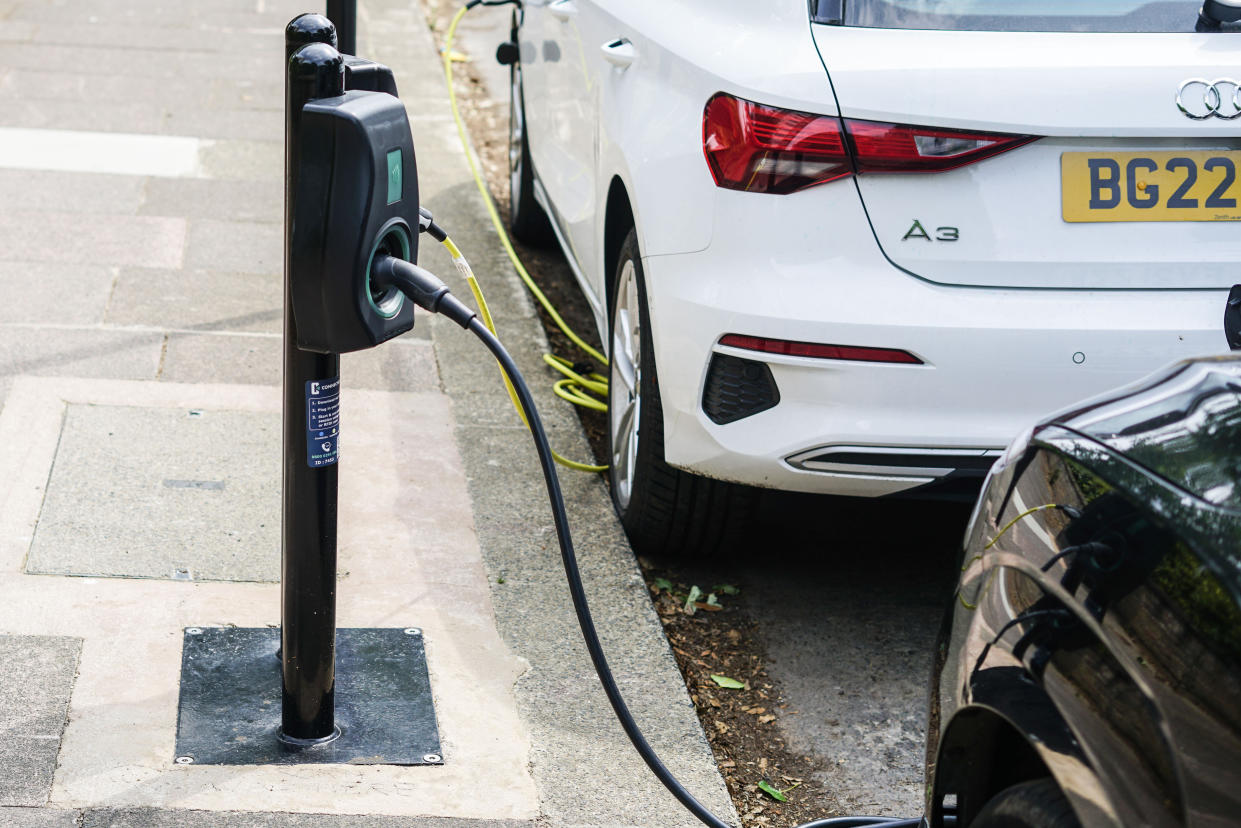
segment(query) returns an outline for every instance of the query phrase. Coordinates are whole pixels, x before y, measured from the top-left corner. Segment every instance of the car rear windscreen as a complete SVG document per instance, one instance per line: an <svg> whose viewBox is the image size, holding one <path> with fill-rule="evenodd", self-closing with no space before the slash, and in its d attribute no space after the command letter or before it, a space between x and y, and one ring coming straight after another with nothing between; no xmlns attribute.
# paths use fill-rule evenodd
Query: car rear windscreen
<svg viewBox="0 0 1241 828"><path fill-rule="evenodd" d="M1064 32L1193 32L1202 0L1012 0L812 0L814 22L861 27L938 30Z"/></svg>

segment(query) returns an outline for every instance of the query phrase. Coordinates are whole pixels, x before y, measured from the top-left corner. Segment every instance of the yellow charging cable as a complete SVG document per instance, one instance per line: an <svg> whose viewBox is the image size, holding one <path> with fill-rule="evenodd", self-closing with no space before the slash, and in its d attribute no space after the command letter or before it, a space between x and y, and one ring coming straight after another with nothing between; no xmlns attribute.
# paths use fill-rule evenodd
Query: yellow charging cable
<svg viewBox="0 0 1241 828"><path fill-rule="evenodd" d="M573 371L572 364L554 355L545 355L544 359L569 377L557 382L553 389L558 396L568 399L567 394L577 395L581 401L576 403L590 407L598 406L598 410L606 411L607 405L579 392L572 384L577 383L597 391L601 384ZM481 320L492 334L498 336L491 312L478 282L468 262L450 237L446 235L442 243L452 258L453 263L459 273L466 281L478 306ZM585 472L604 472L609 466L584 463L566 458L553 450L552 454L556 462L568 468ZM530 425L507 373L501 369L501 375L512 405L526 427ZM602 393L606 395L606 380L602 385Z"/></svg>
<svg viewBox="0 0 1241 828"><path fill-rule="evenodd" d="M446 32L443 50L443 64L451 108L460 141L470 170L493 225L510 260L522 281L557 326L573 343L603 366L608 366L607 358L572 330L524 267L511 243L498 211L474 160L456 98L452 70L452 45L458 24L470 7L466 5L456 12ZM552 354L545 354L543 358L546 364L564 376L553 385L554 394L570 403L598 411L607 411L607 378L599 373L582 374L570 361ZM449 237L443 243L458 270L467 281L479 307L480 317L494 335L496 330L482 291L467 262ZM553 451L554 458L562 465L579 471L596 472L606 471L609 466L589 464L567 459ZM504 381L514 408L525 424L529 426L510 382L505 374ZM594 394L602 395L601 401Z"/></svg>

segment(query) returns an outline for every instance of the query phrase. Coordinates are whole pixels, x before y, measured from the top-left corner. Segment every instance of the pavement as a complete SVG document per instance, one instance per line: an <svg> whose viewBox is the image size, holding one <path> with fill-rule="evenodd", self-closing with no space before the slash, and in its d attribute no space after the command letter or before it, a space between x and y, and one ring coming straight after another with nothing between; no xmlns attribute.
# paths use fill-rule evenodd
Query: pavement
<svg viewBox="0 0 1241 828"><path fill-rule="evenodd" d="M0 0L0 496L0 826L340 827L696 826L650 775L615 723L585 654L570 607L534 451L484 350L450 323L420 315L414 331L375 350L343 356L338 625L422 630L443 755L440 765L215 765L176 760L178 695L185 628L278 626L284 24L308 7L280 0L172 4L159 0ZM532 308L490 228L455 135L435 46L415 1L364 0L358 4L358 52L393 68L415 132L421 198L469 257L496 313L501 336L531 379L555 447L574 457L589 451L574 414L554 401L540 358L546 343ZM631 554L597 476L562 474L591 603L620 685L652 743L691 790L730 821L737 821ZM467 294L439 247L425 243L420 261Z"/></svg>

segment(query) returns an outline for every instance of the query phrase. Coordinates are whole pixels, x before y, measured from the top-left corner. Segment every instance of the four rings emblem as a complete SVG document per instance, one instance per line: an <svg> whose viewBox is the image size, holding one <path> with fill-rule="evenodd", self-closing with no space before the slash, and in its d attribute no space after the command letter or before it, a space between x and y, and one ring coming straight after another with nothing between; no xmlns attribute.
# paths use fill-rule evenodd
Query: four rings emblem
<svg viewBox="0 0 1241 828"><path fill-rule="evenodd" d="M1182 83L1177 92L1176 103L1181 112L1186 116L1195 120L1205 120L1211 117L1232 120L1241 117L1241 87L1236 80L1225 78L1209 81L1199 78L1193 78Z"/></svg>

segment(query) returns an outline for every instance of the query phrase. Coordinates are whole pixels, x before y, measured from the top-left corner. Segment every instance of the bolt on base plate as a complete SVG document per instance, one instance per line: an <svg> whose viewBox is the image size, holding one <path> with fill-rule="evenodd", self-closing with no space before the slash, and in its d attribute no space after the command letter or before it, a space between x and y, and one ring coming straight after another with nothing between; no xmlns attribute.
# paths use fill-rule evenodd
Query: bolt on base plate
<svg viewBox="0 0 1241 828"><path fill-rule="evenodd" d="M220 764L372 764L415 765L443 763L421 632L416 628L363 628L337 629L335 704L339 738L305 747L289 744L279 738L281 712L280 629L189 627L184 634L176 749L171 761L183 765Z"/></svg>

